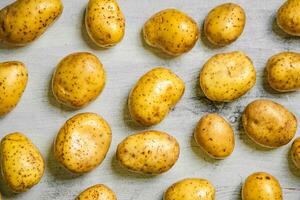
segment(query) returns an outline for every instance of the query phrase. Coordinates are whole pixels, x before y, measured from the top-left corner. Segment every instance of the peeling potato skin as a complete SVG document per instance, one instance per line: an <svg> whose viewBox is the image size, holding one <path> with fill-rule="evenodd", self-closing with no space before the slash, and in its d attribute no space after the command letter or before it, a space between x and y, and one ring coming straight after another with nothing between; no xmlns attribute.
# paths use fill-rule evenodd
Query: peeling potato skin
<svg viewBox="0 0 300 200"><path fill-rule="evenodd" d="M299 137L295 139L292 145L291 150L291 156L292 160L296 167L300 169L300 137Z"/></svg>
<svg viewBox="0 0 300 200"><path fill-rule="evenodd" d="M280 28L285 32L291 35L296 36L300 36L300 2L297 0L287 0L279 9L277 13L277 23Z"/></svg>
<svg viewBox="0 0 300 200"><path fill-rule="evenodd" d="M97 184L87 189L81 193L80 194L75 200L117 200L117 198L115 194L111 189L106 186L102 184Z"/></svg>

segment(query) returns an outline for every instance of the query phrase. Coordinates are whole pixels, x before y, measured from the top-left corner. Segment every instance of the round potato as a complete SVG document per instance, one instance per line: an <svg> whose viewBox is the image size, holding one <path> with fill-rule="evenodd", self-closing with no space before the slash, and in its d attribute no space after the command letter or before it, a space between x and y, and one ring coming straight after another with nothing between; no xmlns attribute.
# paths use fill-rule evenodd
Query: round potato
<svg viewBox="0 0 300 200"><path fill-rule="evenodd" d="M101 117L94 113L82 113L76 115L68 120L63 126L60 130L56 138L54 146L54 154L59 163L68 170L73 173L80 174L88 172L92 170L99 165L104 160L109 149L111 143L112 135L110 127L106 121Z"/></svg>
<svg viewBox="0 0 300 200"><path fill-rule="evenodd" d="M90 53L82 52L70 54L61 61L57 67L54 73L52 81L52 90L55 97L59 102L67 106L78 109L83 107L87 105L98 97L102 91L105 85L106 79L106 75L102 64L98 58L94 55Z"/></svg>
<svg viewBox="0 0 300 200"><path fill-rule="evenodd" d="M295 116L290 112L286 108L279 104L270 100L255 100L246 107L242 116L242 120L243 126L247 135L256 143L262 146L270 148L274 148L282 146L290 142L294 136L296 132L297 128L297 120Z"/></svg>
<svg viewBox="0 0 300 200"><path fill-rule="evenodd" d="M42 177L43 176L45 167L43 158L36 146L24 135L20 133L13 133L5 136L1 141L0 151L1 157L1 170L3 178L10 189L14 192L18 193L27 191L35 185L38 184Z"/></svg>
<svg viewBox="0 0 300 200"><path fill-rule="evenodd" d="M207 98L213 101L228 102L235 100L247 93L254 85L256 81L256 72L252 62L249 57L242 52L238 51L233 52L218 54L209 59L205 64L202 69L200 75L200 86L202 90Z"/></svg>
<svg viewBox="0 0 300 200"><path fill-rule="evenodd" d="M201 118L196 128L194 133L194 137L196 141L205 152L212 157L218 159L222 159L229 156L233 152L235 144L234 133L232 128L228 122L224 118L217 114L208 114Z"/></svg>
<svg viewBox="0 0 300 200"><path fill-rule="evenodd" d="M229 44L237 40L242 33L244 29L246 21L246 16L244 10L239 5L232 3L226 3L216 7L210 11L205 20L204 25L204 32L208 40L213 44L219 46L224 46Z"/></svg>
<svg viewBox="0 0 300 200"><path fill-rule="evenodd" d="M87 189L81 193L80 194L75 200L117 200L115 193L109 188L106 186L102 184L97 184Z"/></svg>
<svg viewBox="0 0 300 200"><path fill-rule="evenodd" d="M271 57L268 62L267 65L267 73L268 81L271 87L276 90L282 92L294 91L299 89L300 87L300 55L299 53L291 52L282 52Z"/></svg>
<svg viewBox="0 0 300 200"><path fill-rule="evenodd" d="M61 14L63 10L63 5L61 0L18 0L13 3L0 10L0 41L14 45L19 46L23 46L33 41L43 34L46 30Z"/></svg>
<svg viewBox="0 0 300 200"><path fill-rule="evenodd" d="M292 145L291 150L291 157L296 167L300 169L300 137L296 138Z"/></svg>
<svg viewBox="0 0 300 200"><path fill-rule="evenodd" d="M199 37L199 30L196 22L190 17L184 13L178 10L174 9L167 9L161 11L157 13L148 20L145 24L143 28L143 33L145 41L148 45L161 50L166 53L173 56L178 56L191 50L194 46Z"/></svg>
<svg viewBox="0 0 300 200"><path fill-rule="evenodd" d="M280 185L276 178L269 174L264 172L258 172L253 174L248 177L243 185L242 192L242 200L281 200L283 199L282 194L282 190Z"/></svg>
<svg viewBox="0 0 300 200"><path fill-rule="evenodd" d="M157 131L146 131L140 133L134 134L130 136L125 139L119 144L117 148L116 157L120 164L126 168L132 171L147 174L160 174L169 170L175 164L178 159L180 151L179 145L175 138L171 136L166 133Z"/></svg>
<svg viewBox="0 0 300 200"><path fill-rule="evenodd" d="M277 23L280 28L285 32L291 35L296 36L300 36L300 4L299 0L287 0L279 9L277 13Z"/></svg>
<svg viewBox="0 0 300 200"><path fill-rule="evenodd" d="M120 9L116 0L89 0L88 6L86 10L85 21L87 31L90 37L94 42L96 44L101 47L109 47L114 45L120 42L123 38L125 31L125 17Z"/></svg>

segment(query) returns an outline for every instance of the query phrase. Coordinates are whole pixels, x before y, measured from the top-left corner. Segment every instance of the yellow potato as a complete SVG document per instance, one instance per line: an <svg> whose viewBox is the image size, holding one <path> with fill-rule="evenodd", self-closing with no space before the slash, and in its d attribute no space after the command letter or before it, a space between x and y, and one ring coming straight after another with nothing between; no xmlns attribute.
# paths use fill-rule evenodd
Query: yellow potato
<svg viewBox="0 0 300 200"><path fill-rule="evenodd" d="M300 169L300 137L299 137L295 139L292 145L291 150L291 157L296 167Z"/></svg>
<svg viewBox="0 0 300 200"><path fill-rule="evenodd" d="M106 79L106 75L102 64L98 58L94 55L90 53L82 52L74 53L69 55L62 60L57 67L52 80L52 90L54 95L59 102L73 108L81 108L87 105L98 97L102 91L105 85Z"/></svg>
<svg viewBox="0 0 300 200"><path fill-rule="evenodd" d="M243 8L236 4L232 3L226 3L216 7L210 11L205 20L204 27L204 32L208 40L213 44L219 46L224 46L229 44L237 40L242 33L244 29L246 21L246 16Z"/></svg>
<svg viewBox="0 0 300 200"><path fill-rule="evenodd" d="M145 41L148 45L161 50L166 53L173 56L178 56L189 51L193 48L197 41L199 37L199 30L196 22L190 17L186 14L178 10L174 9L167 9L161 11L157 13L148 20L145 24L143 28L143 33Z"/></svg>
<svg viewBox="0 0 300 200"><path fill-rule="evenodd" d="M45 167L43 158L36 146L24 135L20 133L13 133L7 135L1 140L1 144L0 148L1 152L1 164L2 176L6 183L12 191L17 193L26 191L33 187L34 185L38 184L42 177L43 176Z"/></svg>
<svg viewBox="0 0 300 200"><path fill-rule="evenodd" d="M281 92L294 91L299 89L300 87L300 55L299 53L289 52L282 52L271 57L268 62L267 67L267 71L268 81L271 87L276 90Z"/></svg>
<svg viewBox="0 0 300 200"><path fill-rule="evenodd" d="M277 23L280 28L287 33L291 35L298 36L300 36L300 4L299 0L287 0L279 9L277 13Z"/></svg>
<svg viewBox="0 0 300 200"><path fill-rule="evenodd" d="M86 10L85 21L87 31L90 37L98 46L103 47L109 47L114 45L120 42L123 38L125 31L125 17L120 9L116 0L89 0L88 6Z"/></svg>
<svg viewBox="0 0 300 200"><path fill-rule="evenodd" d="M242 200L281 200L283 199L282 194L282 190L280 185L276 178L269 174L264 172L258 172L253 174L248 177L243 185L242 192Z"/></svg>
<svg viewBox="0 0 300 200"><path fill-rule="evenodd" d="M23 46L33 41L43 34L46 30L61 14L63 10L63 5L61 0L18 0L13 3L0 10L0 40L7 43L18 46Z"/></svg>
<svg viewBox="0 0 300 200"><path fill-rule="evenodd" d="M112 135L111 130L109 125L103 118L96 114L92 113L82 113L76 115L68 120L63 126L60 130L56 138L54 146L54 153L55 157L60 164L68 170L74 173L80 174L88 172L92 170L100 164L104 160L109 149L111 143Z"/></svg>
<svg viewBox="0 0 300 200"><path fill-rule="evenodd" d="M289 112L286 108L279 104L270 100L255 100L247 106L242 116L242 120L245 131L250 138L256 143L262 146L270 148L274 148L282 146L290 142L294 136L296 132L297 128L297 120L293 113Z"/></svg>
<svg viewBox="0 0 300 200"><path fill-rule="evenodd" d="M116 156L121 165L130 170L136 172L147 174L160 174L165 172L172 168L178 159L180 151L179 145L175 138L171 136L166 133L157 131L147 131L139 133L129 136L120 143L117 148Z"/></svg>
<svg viewBox="0 0 300 200"><path fill-rule="evenodd" d="M6 62L0 63L0 115L4 115L8 113L14 108L15 108L18 103L19 102L26 87L28 79L28 74L27 69L23 63L15 61L9 61L11 62Z"/></svg>
<svg viewBox="0 0 300 200"><path fill-rule="evenodd" d="M242 52L238 51L234 51L234 52L218 54L212 57L206 62L201 71L200 76L200 86L207 98L213 101L229 102L237 99L247 93L254 85L256 81L256 72L252 62L249 57Z"/></svg>
<svg viewBox="0 0 300 200"><path fill-rule="evenodd" d="M196 141L205 152L212 157L218 159L222 159L228 156L233 152L235 144L234 133L232 128L228 122L224 118L217 114L208 114L201 118L198 124L194 133L194 137Z"/></svg>
<svg viewBox="0 0 300 200"><path fill-rule="evenodd" d="M174 184L168 188L164 195L164 200L214 200L215 198L215 189L213 185L208 181L203 179L189 178L191 179L185 179L178 182Z"/></svg>
<svg viewBox="0 0 300 200"><path fill-rule="evenodd" d="M171 70L161 67L157 67L148 72L141 77L131 91L128 100L128 105L131 116L135 121L142 125L147 126L151 126L159 123L166 117L169 112L177 103L181 98L184 92L185 88L184 82L175 74Z"/></svg>
<svg viewBox="0 0 300 200"><path fill-rule="evenodd" d="M102 184L97 184L87 189L81 193L80 194L75 200L117 200L115 193L109 188L106 186Z"/></svg>

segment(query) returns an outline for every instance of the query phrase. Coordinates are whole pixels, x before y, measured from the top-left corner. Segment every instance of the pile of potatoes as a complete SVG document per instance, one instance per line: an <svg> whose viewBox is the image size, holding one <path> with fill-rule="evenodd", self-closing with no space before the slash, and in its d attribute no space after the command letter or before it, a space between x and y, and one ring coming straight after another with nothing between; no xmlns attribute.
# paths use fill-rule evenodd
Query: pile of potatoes
<svg viewBox="0 0 300 200"><path fill-rule="evenodd" d="M112 139L112 129L103 117L95 113L88 112L77 114L66 121L58 131L54 144L53 154L58 163L69 172L80 175L92 171L102 163L110 147ZM145 127L151 127L162 122L185 94L185 82L176 74L164 66L157 66L140 77L132 88L128 98L128 109L133 121ZM95 101L104 89L106 82L105 68L98 57L88 52L75 52L61 59L53 73L51 89L56 100L69 108L80 109ZM199 77L199 86L208 99L215 102L231 102L243 96L253 88L256 82L256 70L250 57L240 50L213 55L202 67ZM116 158L121 166L133 172L154 175L165 173L175 165L180 155L180 145L176 138L170 134L159 130L148 130L129 135L116 148ZM63 12L62 0L18 0L0 10L0 42L8 45L19 46L27 45L40 37ZM297 130L297 117L282 105L267 99L257 99L247 105L242 115L242 125L249 138L258 145L268 148L277 148L287 144L294 138ZM45 170L45 162L38 148L22 133L16 132L9 134L2 138L0 146L0 164L2 177L10 190L17 193L26 191L40 182ZM182 11L175 9L165 9L155 14L146 21L142 29L144 40L151 47L171 56L179 56L191 50L200 37L200 30L196 21ZM86 32L96 45L106 48L114 46L122 40L125 34L125 17L116 0L88 0L85 16ZM194 138L199 147L208 155L215 159L225 159L233 153L235 145L234 129L226 119L217 113L208 113L200 119L194 131ZM242 7L233 3L225 3L214 8L209 12L204 22L204 34L210 44L217 47L230 45L242 35L246 22L246 14ZM279 92L297 91L300 87L300 54L295 52L281 52L271 57L266 65L267 79L271 88ZM6 115L16 107L26 89L28 74L25 64L18 61L0 62L0 115ZM243 184L241 195L243 200L283 200L283 195L279 181L273 176L265 172L256 172L249 176ZM188 178L172 184L164 193L164 200L215 200L216 189L208 180L197 178ZM300 36L300 0L287 0L277 12L277 24L285 32L294 36ZM97 184L85 190L77 196L75 200L117 200L116 196L112 189L102 184ZM300 168L300 138L296 138L291 147L291 157L296 167Z"/></svg>

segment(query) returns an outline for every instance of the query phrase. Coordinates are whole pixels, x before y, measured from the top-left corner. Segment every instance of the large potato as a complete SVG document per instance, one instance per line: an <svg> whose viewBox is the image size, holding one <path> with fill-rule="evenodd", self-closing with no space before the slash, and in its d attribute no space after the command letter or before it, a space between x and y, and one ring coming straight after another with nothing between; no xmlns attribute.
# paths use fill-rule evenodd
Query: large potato
<svg viewBox="0 0 300 200"><path fill-rule="evenodd" d="M234 100L242 96L250 90L254 85L256 81L256 72L252 62L249 57L242 52L238 51L233 52L218 54L209 59L205 64L202 69L200 75L200 86L207 98L213 101L229 102Z"/></svg>
<svg viewBox="0 0 300 200"><path fill-rule="evenodd" d="M130 170L136 172L147 174L160 174L167 171L175 164L179 157L180 149L179 145L175 138L171 136L166 133L157 131L146 131L140 133L134 134L128 137L121 142L118 146L116 154L117 159L121 165Z"/></svg>
<svg viewBox="0 0 300 200"><path fill-rule="evenodd" d="M199 30L196 22L190 17L184 13L178 10L174 9L167 9L159 12L152 16L145 24L143 28L143 33L145 41L148 45L161 50L166 53L173 56L177 56L187 52L193 48L197 41L199 37Z"/></svg>
<svg viewBox="0 0 300 200"><path fill-rule="evenodd" d="M96 167L101 164L105 157L109 149L111 143L112 135L110 127L104 119L98 115L93 113L82 113L76 115L68 120L63 126L60 130L56 138L54 146L54 153L55 157L61 165L71 172L80 174L88 172L92 170Z"/></svg>
<svg viewBox="0 0 300 200"><path fill-rule="evenodd" d="M294 163L296 167L300 169L300 137L299 137L295 139L292 145L291 150L291 156L292 160Z"/></svg>
<svg viewBox="0 0 300 200"><path fill-rule="evenodd" d="M299 0L287 0L279 9L277 13L277 23L280 28L287 33L291 35L298 36L300 36L300 4Z"/></svg>
<svg viewBox="0 0 300 200"><path fill-rule="evenodd" d="M243 126L247 135L256 143L265 147L274 148L282 146L290 142L294 136L296 132L297 128L297 120L295 116L290 112L286 108L279 104L270 100L255 100L247 106L243 113L242 118Z"/></svg>
<svg viewBox="0 0 300 200"><path fill-rule="evenodd" d="M5 136L1 141L0 151L1 157L1 166L2 174L3 178L9 187L12 191L17 193L26 191L31 188L35 185L39 183L44 173L45 164L42 156L37 148L27 137L20 133L13 133Z"/></svg>
<svg viewBox="0 0 300 200"><path fill-rule="evenodd" d="M87 31L90 37L95 43L101 47L109 47L114 45L120 42L124 36L125 30L125 17L120 9L116 0L89 0L88 6L86 10L85 21Z"/></svg>
<svg viewBox="0 0 300 200"><path fill-rule="evenodd" d="M106 186L102 184L97 184L87 189L81 193L79 195L75 200L117 200L115 193L112 190Z"/></svg>
<svg viewBox="0 0 300 200"><path fill-rule="evenodd" d="M63 6L61 0L18 0L13 3L0 10L0 40L10 44L18 46L22 46L27 44L33 41L43 34L46 30L61 14L63 10Z"/></svg>

